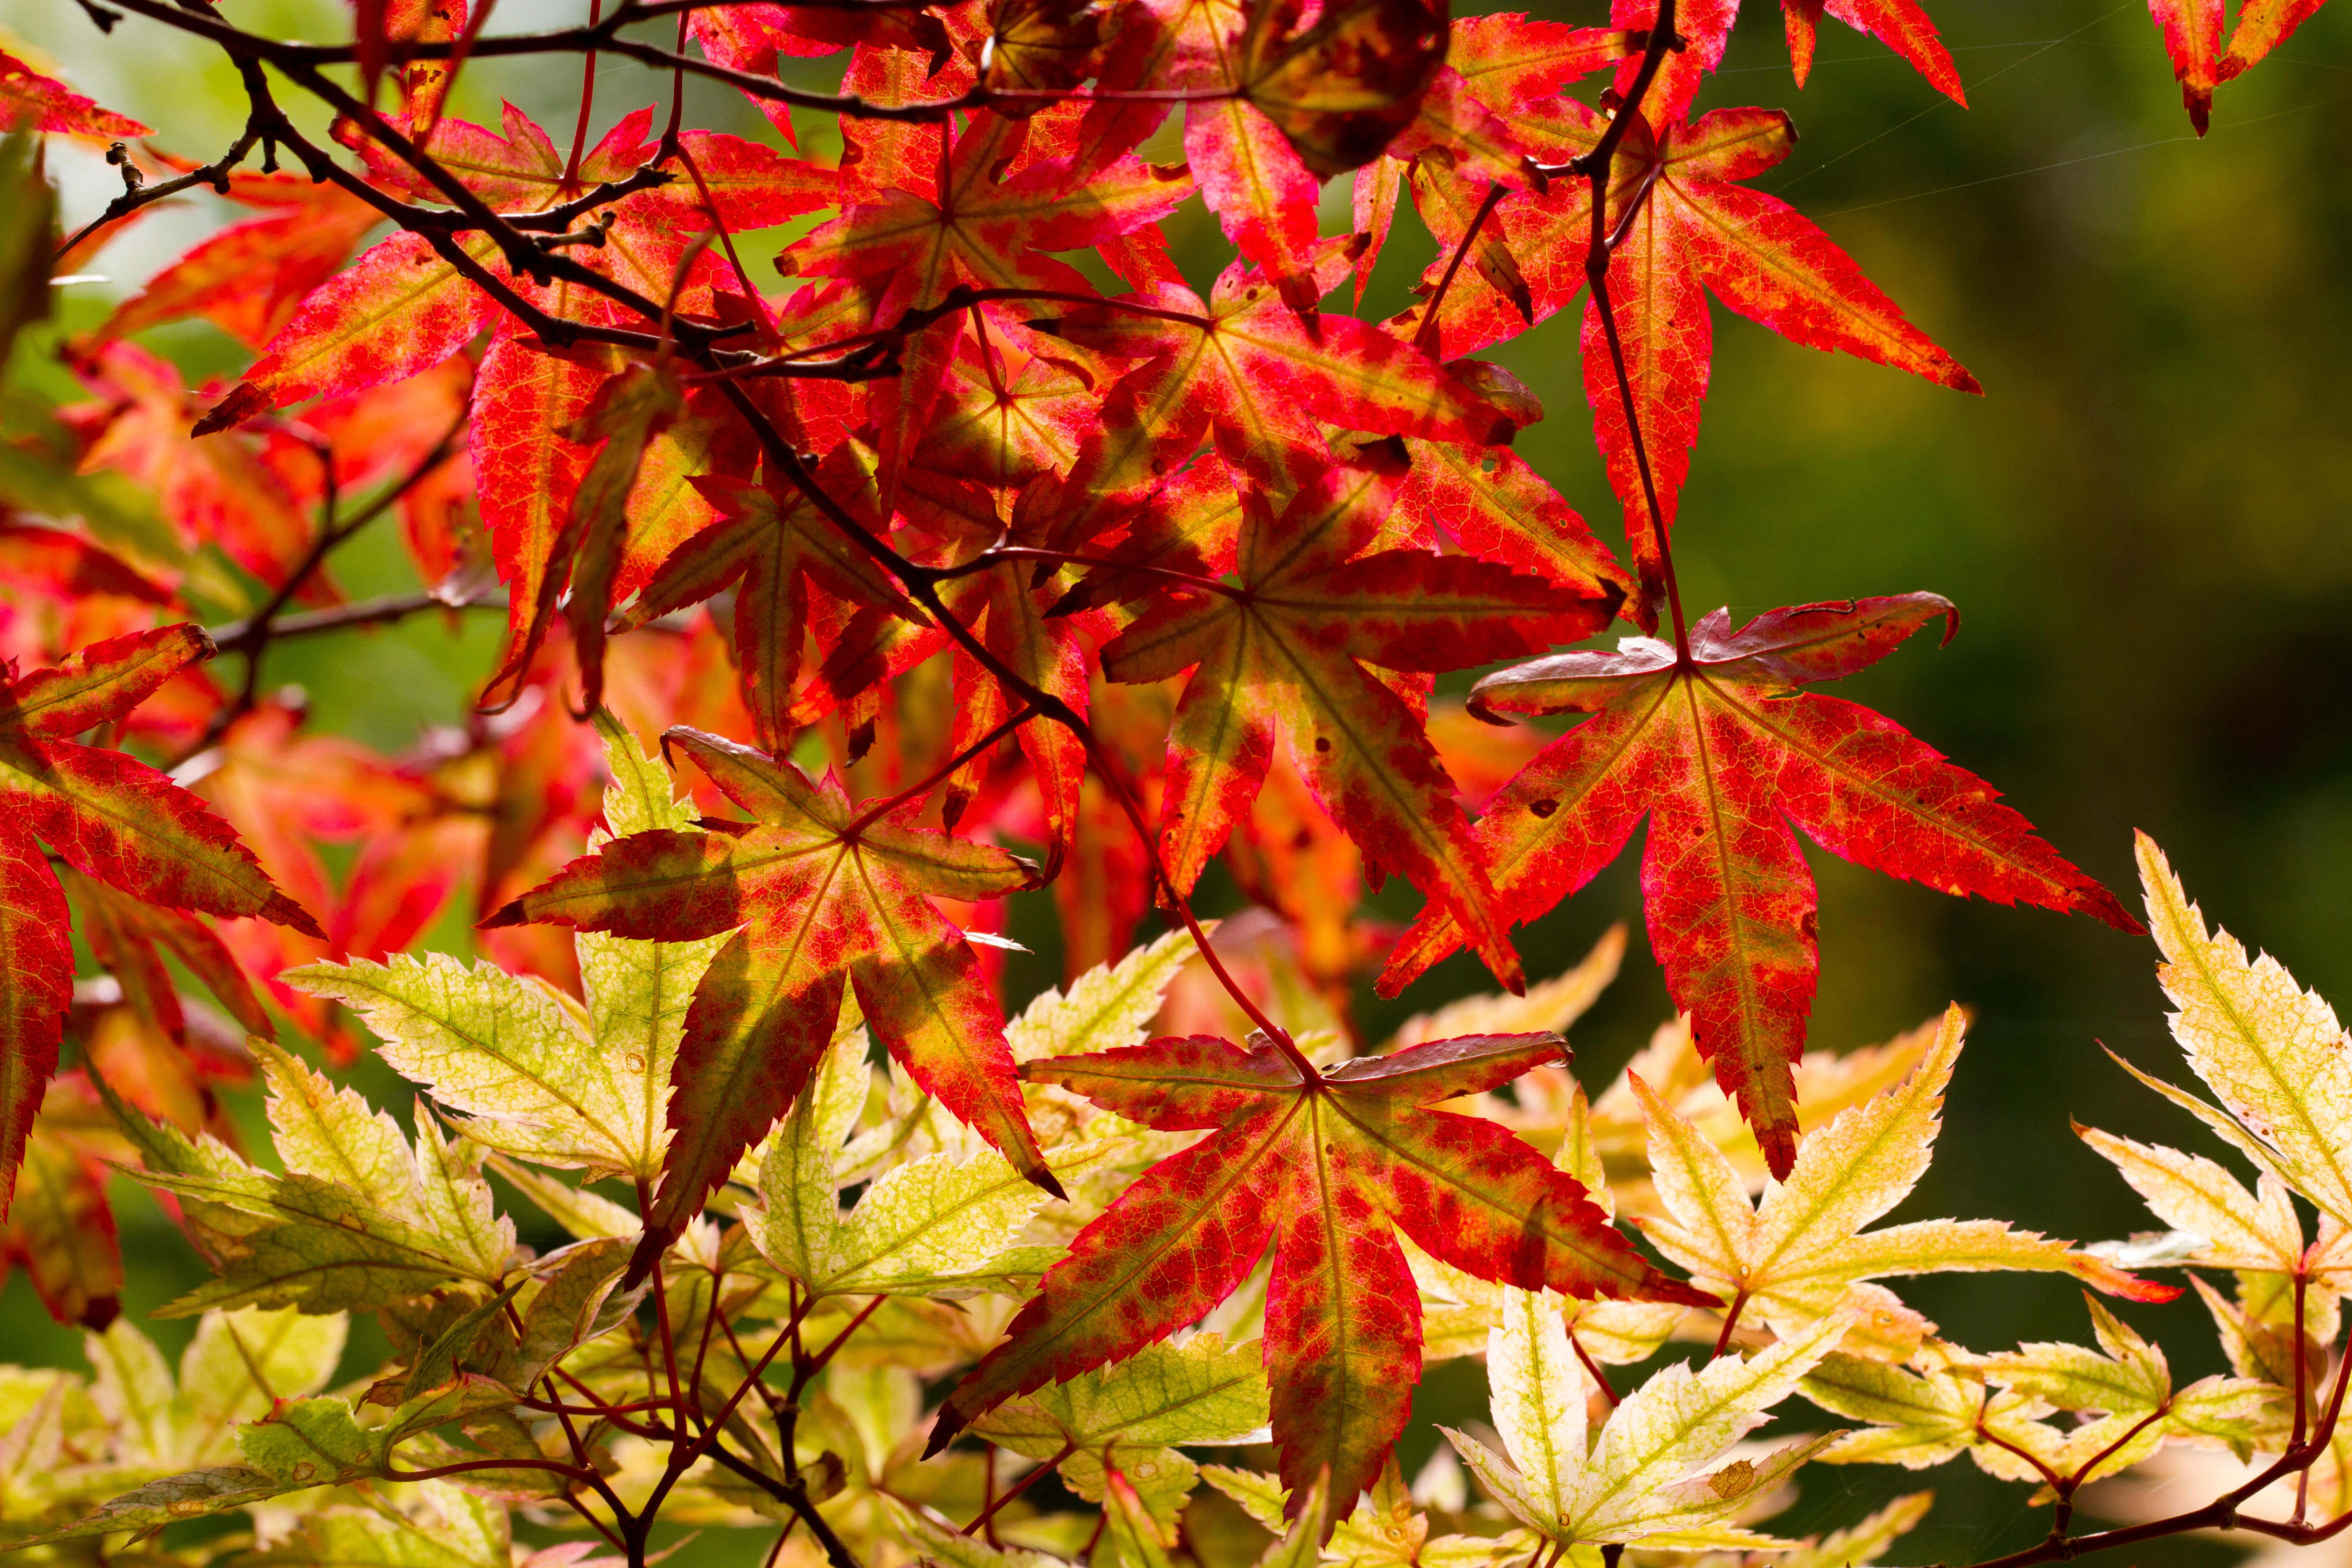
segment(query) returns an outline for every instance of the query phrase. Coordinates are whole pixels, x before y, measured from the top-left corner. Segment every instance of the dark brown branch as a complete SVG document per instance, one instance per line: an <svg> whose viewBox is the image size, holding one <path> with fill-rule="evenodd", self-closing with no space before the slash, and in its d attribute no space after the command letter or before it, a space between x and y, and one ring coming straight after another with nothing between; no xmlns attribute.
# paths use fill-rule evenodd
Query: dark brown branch
<svg viewBox="0 0 2352 1568"><path fill-rule="evenodd" d="M126 189L98 216L58 248L52 259L52 268L60 264L97 231L144 207L202 184L224 195L230 189L229 172L239 165L262 139L262 128L250 118L245 129L219 160L150 187L131 182L136 168L125 162Z"/></svg>
<svg viewBox="0 0 2352 1568"><path fill-rule="evenodd" d="M445 588L436 588L377 597L331 609L283 616L277 621L269 637L272 641L391 623L429 611L506 610L504 597L452 596ZM223 628L235 636L250 623L238 621Z"/></svg>

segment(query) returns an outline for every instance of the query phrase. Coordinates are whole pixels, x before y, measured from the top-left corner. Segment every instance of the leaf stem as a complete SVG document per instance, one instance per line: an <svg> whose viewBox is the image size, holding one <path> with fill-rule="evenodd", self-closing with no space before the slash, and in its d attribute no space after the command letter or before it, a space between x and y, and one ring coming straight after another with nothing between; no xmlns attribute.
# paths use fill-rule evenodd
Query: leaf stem
<svg viewBox="0 0 2352 1568"><path fill-rule="evenodd" d="M982 1530L1001 1509L1019 1496L1037 1480L1071 1457L1076 1451L1075 1442L1066 1440L1057 1453L1038 1464L1002 1493L988 1501L980 1514L962 1529L961 1534L970 1536Z"/></svg>
<svg viewBox="0 0 2352 1568"><path fill-rule="evenodd" d="M1566 1331L1570 1346L1587 1373L1591 1376L1612 1407L1621 1403L1621 1398L1605 1373L1582 1344L1570 1325Z"/></svg>
<svg viewBox="0 0 2352 1568"><path fill-rule="evenodd" d="M877 820L921 796L1038 715L1034 706L1025 705L932 770L915 784L872 804L843 830L843 837L852 839Z"/></svg>
<svg viewBox="0 0 2352 1568"><path fill-rule="evenodd" d="M1747 1292L1743 1289L1738 1292L1726 1310L1723 1322L1710 1356L1710 1361L1720 1358L1727 1352L1748 1298Z"/></svg>
<svg viewBox="0 0 2352 1568"><path fill-rule="evenodd" d="M581 99L572 143L562 181L567 187L575 183L587 136L595 93L595 74L596 48L592 46L583 51ZM589 28L594 32L601 18L602 0L590 0Z"/></svg>
<svg viewBox="0 0 2352 1568"><path fill-rule="evenodd" d="M1507 192L1499 182L1489 182L1485 196L1449 259L1436 287L1423 310L1423 319L1413 339L1413 347L1433 358L1437 356L1440 345L1439 314L1445 297L1478 234Z"/></svg>

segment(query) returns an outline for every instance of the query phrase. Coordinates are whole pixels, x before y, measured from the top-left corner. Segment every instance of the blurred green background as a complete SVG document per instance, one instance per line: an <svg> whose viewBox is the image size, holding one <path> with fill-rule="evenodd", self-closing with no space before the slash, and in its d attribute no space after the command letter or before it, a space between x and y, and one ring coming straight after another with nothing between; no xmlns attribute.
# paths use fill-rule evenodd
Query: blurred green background
<svg viewBox="0 0 2352 1568"><path fill-rule="evenodd" d="M1844 688L2000 786L2063 851L2133 900L2130 829L2153 833L2210 915L2284 959L2305 983L2352 1005L2352 0L2326 10L2252 74L2221 89L2210 137L2193 138L2145 6L2063 0L1935 0L1929 7L1959 60L1972 108L1948 105L1882 47L1829 21L1810 88L1790 85L1776 8L1755 0L1699 104L1785 106L1803 136L1794 157L1757 182L1819 220L1914 320L1980 377L1983 400L1795 346L1718 309L1713 386L1684 504L1676 553L1694 613L1926 588L1957 600L1967 623L1948 649L1923 639ZM2176 1068L2147 944L2093 923L1947 899L1817 855L1823 973L1811 1038L1828 1047L1885 1038L1956 998L1977 1011L1936 1170L1897 1216L1989 1215L2086 1240L2149 1224L2112 1172L2068 1134L2067 1117L2199 1147L2185 1119L2131 1085L2097 1050L2101 1041L2160 1073ZM216 57L134 20L103 41L68 0L15 0L5 21L103 102L147 120L175 150L209 157L242 121L233 76ZM388 747L457 714L488 653L484 626L457 647L436 625L368 641L307 643L270 674L310 688L317 721ZM1852 1521L1871 1500L1930 1483L1940 1504L1897 1557L1969 1561L2037 1540L2046 1517L1961 1463L1927 1475L1817 1469L1789 1531ZM1558 318L1498 353L1550 411L1517 447L1608 535L1618 524L1594 452L1570 320ZM1982 1348L2084 1333L2081 1305L2063 1280L2016 1278L1926 1282L1906 1291L1955 1338ZM1576 1034L1580 1072L1597 1089L1668 1011L1664 988L1637 942L1626 976ZM1634 854L1523 938L1531 973L1564 968L1613 920L1640 921ZM116 282L76 289L71 319L88 320L219 219L205 203L137 228L92 267ZM491 121L500 91L561 132L574 103L575 65L469 67L459 109ZM123 1194L135 1314L193 1284L194 1260L150 1205ZM2167 1342L2182 1380L2222 1365L2194 1300L2126 1314ZM0 1297L0 1352L13 1360L75 1360L18 1279ZM1368 1034L1486 980L1458 958L1397 1003L1359 998ZM326 36L342 24L334 6L229 0L237 20L289 36ZM1425 235L1400 223L1366 311L1394 310L1431 252ZM599 127L666 89L632 65L601 72ZM206 328L154 338L197 372L233 371L238 352ZM354 593L403 585L383 539L357 545L338 569ZM61 160L69 224L104 202L113 175L79 154ZM1457 1363L1423 1387L1423 1414L1470 1415L1478 1402L1475 1369ZM1013 974L1015 1003L1056 970L1043 897L1015 925L1042 952ZM1190 272L1213 267L1218 237L1196 201L1171 225ZM766 125L730 94L697 94L688 120L764 137ZM573 20L565 0L508 0L500 30ZM2143 1562L2221 1561L2221 1548L2171 1542L2140 1553ZM1402 918L1418 900L1396 885L1379 902ZM1345 181L1327 205L1327 230L1345 223ZM830 129L807 121L804 148L830 153ZM1540 13L1597 23L1597 6Z"/></svg>

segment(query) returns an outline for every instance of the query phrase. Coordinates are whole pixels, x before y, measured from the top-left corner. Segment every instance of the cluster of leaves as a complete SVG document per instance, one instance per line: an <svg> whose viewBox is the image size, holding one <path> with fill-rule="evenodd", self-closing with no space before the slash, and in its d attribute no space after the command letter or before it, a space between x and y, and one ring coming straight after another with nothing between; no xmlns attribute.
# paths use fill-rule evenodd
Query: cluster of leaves
<svg viewBox="0 0 2352 1568"><path fill-rule="evenodd" d="M97 239L197 184L250 208L58 352L87 401L8 409L0 524L0 1246L92 1340L96 1380L22 1373L0 1439L0 1531L58 1556L236 1509L252 1527L165 1551L185 1560L509 1562L516 1526L570 1533L540 1556L646 1563L656 1522L782 1523L775 1549L856 1563L1214 1560L1213 1520L1263 1563L1513 1561L1591 1548L1863 1561L1918 1516L1921 1500L1810 1544L1759 1530L1806 1461L1976 1459L2045 1485L2063 1555L2076 1490L2174 1442L2274 1457L2204 1524L2284 1477L2334 1474L2332 1230L2304 1250L2288 1190L2336 1216L2326 1106L2300 1143L2265 1087L2189 1049L2267 1185L2240 1205L2188 1156L2100 1142L2184 1238L2132 1256L2238 1270L2237 1301L2210 1293L2241 1374L2174 1391L2161 1354L2095 1303L2098 1345L1962 1351L1880 1281L1941 1269L2050 1269L2128 1300L2163 1294L2114 1261L1989 1220L1868 1227L1918 1181L1964 1032L1959 1016L1875 1054L1809 1056L1816 899L1798 840L1947 892L2137 922L1976 779L1882 716L1817 692L1957 611L1930 593L1686 618L1673 532L1710 367L1710 297L1788 337L1974 392L1977 384L1792 207L1748 186L1794 144L1778 110L1694 108L1737 6L1617 0L1606 28L1451 13L1429 0L621 2L575 29L492 35L488 6L359 0L351 43L289 43L169 0L115 0L89 16L171 26L223 49L248 97L245 132L198 165L12 54L0 55L0 360ZM477 607L505 611L506 647L466 725L394 757L316 732L263 672L281 640ZM1558 1034L1616 959L1528 990L1510 933L1590 882L1643 824L1647 927L1683 1020L1599 1102L1572 1088ZM1627 541L1622 563L1508 443L1544 411L1486 352L1579 298L1585 386ZM168 1310L203 1320L177 1381L115 1310L122 1273L102 1184L119 1167L155 1187L215 1278ZM1495 1429L1454 1440L1487 1501L1443 1468L1406 1489L1391 1457L1426 1358L1487 1356ZM511 105L495 129L450 111L467 58L570 55L590 63L570 151ZM1353 977L1395 992L1463 946L1508 990L1344 1061ZM1053 887L1071 984L1009 1022L996 983L1005 895ZM2190 95L2254 59L2315 6L2247 5L2222 60L2217 0L2168 24ZM43 152L58 137L108 145L123 194L59 245ZM427 1091L406 1129L276 1042L284 1025L347 1064L362 1041ZM1404 195L1440 248L1406 311L1377 322L1358 310ZM136 335L193 317L256 351L235 384L193 387ZM1838 6L1957 100L1958 73L1912 0ZM331 557L392 517L421 589L352 602ZM670 71L668 124L642 108L589 143L600 55ZM687 74L740 89L793 150L682 123ZM1197 196L1234 251L1204 297L1174 264L1164 222ZM1797 1393L1857 1427L1753 1451L1741 1439ZM1188 900L1218 858L1265 917L1209 932ZM215 1090L260 1079L277 1157L248 1159ZM2183 1030L2272 1061L2263 1019L2229 999ZM487 963L408 952L462 898ZM740 237L791 225L774 297L746 275ZM1391 873L1425 899L1402 934L1360 912ZM391 1350L382 1366L341 1365L343 1316L369 1311ZM839 158L796 156L794 109L838 115ZM835 95L786 85L779 63L848 52ZM523 1247L488 1172L571 1241ZM2158 888L2159 940L2229 965ZM1621 1402L1603 1373L1693 1342L1714 1355L1654 1366ZM1790 0L1790 49L1802 81L1821 5ZM1324 184L1352 177L1350 232L1321 233ZM290 88L334 111L315 140L278 102ZM687 803L633 737L691 763ZM1466 703L1436 700L1437 676L1477 669ZM1507 716L1583 715L1554 740ZM1563 653L1622 617L1642 635ZM1129 953L1155 899L1170 932Z"/></svg>
<svg viewBox="0 0 2352 1568"><path fill-rule="evenodd" d="M454 893L464 845L494 954L577 979L551 923L648 940L729 938L690 1009L648 1259L807 1083L845 994L919 1080L1048 1193L1056 1185L1022 1115L984 963L929 900L978 906L1052 881L1083 961L1121 951L1154 893L1175 916L1221 852L1248 890L1297 921L1310 984L1334 1000L1384 939L1351 914L1365 884L1399 873L1427 902L1379 973L1391 993L1460 944L1517 989L1511 931L1579 889L1649 819L1643 895L1670 989L1783 1177L1796 1154L1793 1079L1815 981L1814 894L1792 826L1845 858L1946 890L2132 921L1979 782L1878 715L1795 689L1861 669L1952 606L1924 593L1685 624L1668 542L1707 372L1708 293L1795 340L1976 386L1802 216L1743 185L1793 144L1785 114L1691 107L1732 22L1728 6L1654 16L1632 0L1601 30L1370 0L1332 6L1038 8L1000 0L867 16L738 5L677 12L695 55L631 42L635 4L582 33L483 41L463 15L367 16L352 47L270 41L142 0L134 13L200 33L244 65L247 133L213 166L131 151L116 221L197 180L268 209L177 261L65 353L100 401L61 412L56 450L19 449L71 528L11 521L26 576L77 584L75 626L24 616L26 658L84 629L205 646L175 615L211 616L245 668L234 693L193 674L139 716L277 881L192 889L185 864L222 825L174 795L184 834L103 855L89 841L108 805L42 752L7 775L45 805L13 857L34 892L5 906L22 1003L9 1015L0 1163L14 1172L58 1051L68 966L36 841L78 872L149 903L283 926L236 931L234 954L315 1027L340 1028L278 977L308 957L399 952ZM274 639L488 596L505 588L509 642L474 731L413 761L352 755L261 697ZM494 131L445 111L461 55L612 49L738 86L789 136L794 103L839 110L844 153L831 165L640 110L568 153L516 110ZM1596 430L1626 516L1630 571L1505 443L1541 408L1479 352L1546 321L1590 285L1582 342ZM572 681L676 742L756 826L631 836L540 882L588 827L582 730L563 723ZM1443 250L1402 316L1377 323L1324 307L1352 273L1359 299L1405 189ZM373 518L397 511L426 592L385 605L340 605L327 559ZM245 337L261 355L234 387L192 394L130 334L191 315ZM1591 713L1551 746L1444 741L1433 678L1532 655L1475 688L1467 715ZM1197 193L1238 253L1203 300L1172 265L1160 222ZM1923 17L1888 3L1854 13L1948 92L1958 79ZM778 259L803 285L767 299L740 271L738 235L820 217ZM272 97L271 73L327 101L358 164L303 137ZM100 473L152 485L163 516L142 532L87 497ZM839 99L763 76L777 58L850 48ZM26 75L61 135L124 132L57 84ZM113 721L152 688L122 677L112 705L24 721L44 737ZM1353 170L1356 233L1318 233L1319 183ZM1623 615L1649 632L1612 654L1551 654ZM312 841L348 835L368 847L339 887ZM1234 993L1307 1090L1318 1081L1282 1029ZM290 151L310 178L242 169L253 144ZM1181 101L1182 165L1148 162L1162 122ZM1487 772L1483 816L1469 817L1463 777ZM1563 89L1610 73L1598 109ZM1811 23L1790 13L1801 77ZM110 640L75 659L132 659Z"/></svg>
<svg viewBox="0 0 2352 1568"><path fill-rule="evenodd" d="M2222 1500L2180 1521L2315 1540L2351 1519L2338 1423L2342 1114L2352 1087L2336 1020L2276 967L2207 930L2151 846L2142 852L2179 1042L2219 1106L2157 1083L2253 1162L2259 1193L2208 1158L2084 1131L2175 1230L2084 1251L1984 1219L1874 1226L1925 1173L1967 1026L1957 1008L1891 1044L1801 1063L1813 1132L1782 1184L1676 1021L1591 1101L1539 1024L1570 1025L1615 969L1619 939L1532 998L1483 997L1407 1026L1382 1054L1326 1067L1327 1098L1304 1105L1278 1055L1146 1034L1196 952L1180 931L1035 1000L1006 1030L1027 1110L1066 1198L1054 1203L849 1020L822 1050L809 1087L634 1284L645 1219L613 1192L643 1191L669 1142L658 1086L682 1047L684 1001L719 944L580 935L584 1005L525 977L440 956L306 966L291 983L352 1006L423 1091L412 1130L258 1040L278 1172L108 1096L123 1169L168 1195L217 1277L163 1310L201 1320L177 1375L128 1322L89 1335L93 1373L0 1372L0 1533L56 1561L205 1515L243 1513L239 1527L150 1553L174 1563L562 1564L646 1560L652 1521L776 1529L791 1561L1046 1568L1061 1562L1493 1568L1577 1552L1749 1568L1868 1563L1928 1511L1919 1492L1825 1540L1770 1531L1806 1463L1936 1466L1963 1454L2056 1508L2051 1559L2151 1528L2067 1536L2077 1493L2151 1459L2205 1450L2249 1467ZM2093 1341L1979 1353L1945 1340L1885 1281L1951 1269L2057 1271L2126 1301L2170 1298L2116 1260L2234 1276L2232 1291L2195 1275L2234 1371L2176 1387L2163 1352L2091 1297ZM1613 1295L1590 1277L1484 1278L1467 1246L1498 1160L1591 1216L1579 1239L1643 1283ZM1493 1420L1405 1485L1377 1427L1417 1362L1484 1355ZM659 768L615 734L605 807L614 831L694 831ZM535 1254L495 1206L486 1172L567 1240ZM2269 1519L2242 1506L2292 1472L2325 1516ZM1635 1262L1606 1221L1628 1222L1689 1274L1677 1283ZM1324 1300L1310 1230L1348 1252L1344 1300ZM1752 1442L1795 1399L1840 1425ZM345 1321L370 1313L390 1359L352 1365ZM1299 1142L1313 1136L1334 1180L1302 1203ZM1181 1194L1207 1192L1217 1212L1171 1224ZM2319 1208L2322 1237L2306 1246L2291 1197ZM1415 1108L1441 1096L1509 1122ZM1386 1217L1349 1184L1391 1183ZM1101 1283L1114 1268L1140 1288L1114 1300ZM1181 1089L1139 1092L1176 1064Z"/></svg>

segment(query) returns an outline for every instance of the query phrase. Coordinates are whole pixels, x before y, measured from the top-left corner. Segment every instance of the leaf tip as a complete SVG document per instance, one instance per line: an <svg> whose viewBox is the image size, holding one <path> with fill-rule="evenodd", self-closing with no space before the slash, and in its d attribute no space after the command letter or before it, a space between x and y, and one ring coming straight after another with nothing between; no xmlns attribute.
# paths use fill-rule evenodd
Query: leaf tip
<svg viewBox="0 0 2352 1568"><path fill-rule="evenodd" d="M240 384L196 421L191 430L191 437L198 437L229 429L267 410L268 404L268 395L251 382Z"/></svg>
<svg viewBox="0 0 2352 1568"><path fill-rule="evenodd" d="M526 898L519 898L510 901L478 922L476 930L488 930L506 928L532 922L525 908Z"/></svg>
<svg viewBox="0 0 2352 1568"><path fill-rule="evenodd" d="M934 1457L944 1450L964 1428L967 1420L951 1401L942 1406L935 1419L921 1457L927 1459Z"/></svg>
<svg viewBox="0 0 2352 1568"><path fill-rule="evenodd" d="M281 891L273 891L270 900L259 912L261 918L321 942L328 941L325 931L304 908Z"/></svg>

